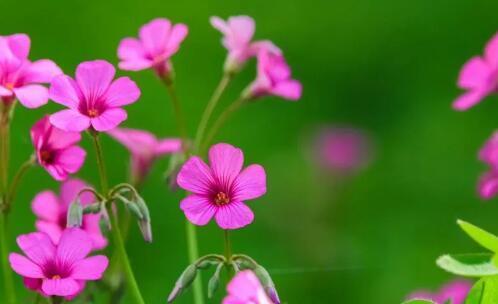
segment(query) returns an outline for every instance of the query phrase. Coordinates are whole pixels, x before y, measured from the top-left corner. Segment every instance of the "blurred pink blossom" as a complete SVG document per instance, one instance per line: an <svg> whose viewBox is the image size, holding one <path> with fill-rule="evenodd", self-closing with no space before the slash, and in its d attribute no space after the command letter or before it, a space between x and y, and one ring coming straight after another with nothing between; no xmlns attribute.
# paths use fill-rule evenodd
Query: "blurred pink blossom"
<svg viewBox="0 0 498 304"><path fill-rule="evenodd" d="M180 139L170 138L159 139L153 134L149 132L141 130L122 128L117 128L108 132L108 134L127 148L131 154L131 173L134 183L140 183L146 176L150 170L153 163L157 158L166 155L180 152L182 147L182 143Z"/></svg>
<svg viewBox="0 0 498 304"><path fill-rule="evenodd" d="M182 42L186 37L188 33L188 29L186 25L182 24L173 25L168 19L160 18L151 21L140 28L139 35L139 39L129 37L122 40L118 48L119 68L124 70L137 71L152 68L161 76L167 75L171 72L170 59L179 49Z"/></svg>
<svg viewBox="0 0 498 304"><path fill-rule="evenodd" d="M302 86L300 82L291 78L291 72L290 68L281 54L275 54L263 48L257 55L258 63L258 70L256 78L245 93L247 98L253 99L269 95L278 96L291 101L296 101L301 98L302 90Z"/></svg>
<svg viewBox="0 0 498 304"><path fill-rule="evenodd" d="M50 124L48 116L46 116L33 125L31 129L31 139L36 153L38 164L44 168L56 181L63 181L71 174L76 173L82 166L86 157L86 152L80 147L76 145L81 139L81 135L78 133L64 131L55 127Z"/></svg>
<svg viewBox="0 0 498 304"><path fill-rule="evenodd" d="M485 163L489 166L489 170L480 177L478 184L478 192L481 198L486 199L490 199L498 194L498 132L495 132L488 141L487 141L479 152L479 159Z"/></svg>
<svg viewBox="0 0 498 304"><path fill-rule="evenodd" d="M115 74L115 69L109 62L102 60L84 62L78 65L76 72L76 81L66 75L61 75L56 77L52 80L49 93L52 100L69 108L50 115L50 122L55 126L65 131L80 132L85 130L91 127L98 131L108 131L114 129L122 122L127 119L127 112L120 107L136 102L140 95L140 91L135 82L127 77L121 77L113 81Z"/></svg>
<svg viewBox="0 0 498 304"><path fill-rule="evenodd" d="M424 290L415 291L406 298L409 299L418 299L431 300L438 304L444 304L449 301L453 304L464 304L466 297L472 286L472 285L469 281L459 280L455 280L444 285L439 291L435 292Z"/></svg>
<svg viewBox="0 0 498 304"><path fill-rule="evenodd" d="M89 257L88 256L92 248L92 242L87 233L80 229L76 228L68 228L63 232L59 244L55 246L47 234L38 232L22 235L17 238L17 243L26 256L12 252L9 257L10 264L13 270L24 278L24 285L31 290L37 291L45 297L55 296L64 297L69 300L73 298L83 291L86 281L92 281L101 279L104 272L108 265L108 261L107 257L100 255Z"/></svg>
<svg viewBox="0 0 498 304"><path fill-rule="evenodd" d="M22 105L28 108L36 108L48 103L48 90L39 83L49 83L53 77L63 73L53 61L46 59L31 62L28 58L30 47L30 38L24 34L15 34L8 36L0 36L0 100L7 104L11 103L17 98Z"/></svg>
<svg viewBox="0 0 498 304"><path fill-rule="evenodd" d="M267 40L252 42L255 30L255 22L250 16L230 16L227 21L215 16L210 18L211 25L223 34L222 43L224 47L228 50L228 56L225 65L225 70L228 72L235 72L239 70L249 58L257 55L262 49L266 49L275 54L281 54L281 50L272 43L273 42Z"/></svg>
<svg viewBox="0 0 498 304"><path fill-rule="evenodd" d="M266 294L264 289L260 282L256 276L253 272L249 270L238 272L236 276L231 280L227 286L228 295L224 298L222 304L273 304Z"/></svg>
<svg viewBox="0 0 498 304"><path fill-rule="evenodd" d="M80 191L88 186L82 181L78 179L70 179L62 183L60 190L60 194L58 197L53 191L44 191L37 194L32 202L32 209L37 217L36 226L38 231L46 233L51 239L54 244L58 244L63 233L66 228L67 216L69 205L73 202ZM92 240L92 249L97 250L103 249L107 245L107 241L101 232L99 223L100 219L100 215L96 214L84 214L81 229L85 230ZM95 198L93 194L86 192L80 195L80 203L85 206L95 202Z"/></svg>
<svg viewBox="0 0 498 304"><path fill-rule="evenodd" d="M458 83L459 87L468 91L456 99L453 104L454 109L462 111L470 108L478 103L488 95L497 92L498 88L498 32L491 39L486 46L484 52L484 56L475 56L466 62L460 72Z"/></svg>
<svg viewBox="0 0 498 304"><path fill-rule="evenodd" d="M202 159L196 156L191 157L182 167L177 178L177 182L180 187L192 193L183 200L180 205L189 221L197 225L206 225L214 216L218 225L223 229L238 229L250 224L254 218L254 214L243 201L258 198L266 193L266 175L262 166L253 164L242 170L244 158L242 150L228 144L220 143L211 147L209 151L210 167Z"/></svg>

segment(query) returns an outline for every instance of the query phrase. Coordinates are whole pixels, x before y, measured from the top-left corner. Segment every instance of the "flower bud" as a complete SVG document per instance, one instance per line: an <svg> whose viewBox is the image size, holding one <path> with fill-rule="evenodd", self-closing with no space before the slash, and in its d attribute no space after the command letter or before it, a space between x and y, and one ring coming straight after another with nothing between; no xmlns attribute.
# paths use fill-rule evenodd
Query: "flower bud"
<svg viewBox="0 0 498 304"><path fill-rule="evenodd" d="M210 279L208 283L208 298L211 299L218 288L219 285L220 273L223 268L225 264L222 262L220 263L219 263L213 275Z"/></svg>
<svg viewBox="0 0 498 304"><path fill-rule="evenodd" d="M179 278L175 284L175 286L172 291L168 297L168 303L170 303L174 301L182 292L190 286L195 279L197 274L197 268L194 264L190 264L184 271Z"/></svg>
<svg viewBox="0 0 498 304"><path fill-rule="evenodd" d="M136 195L135 203L138 208L138 209L143 217L138 221L139 227L141 231L143 237L146 242L152 242L152 237L151 220L149 211L147 206L144 200L138 195Z"/></svg>
<svg viewBox="0 0 498 304"><path fill-rule="evenodd" d="M279 304L281 303L277 292L274 284L267 270L263 267L259 265L255 268L254 267L254 272L258 278L265 289L266 293L275 304Z"/></svg>
<svg viewBox="0 0 498 304"><path fill-rule="evenodd" d="M91 204L84 207L83 210L83 214L96 214L100 212L102 207L100 202L96 202L96 203Z"/></svg>
<svg viewBox="0 0 498 304"><path fill-rule="evenodd" d="M83 216L83 208L78 199L74 201L70 204L69 209L67 213L67 226L68 228L75 227L80 227L82 226Z"/></svg>

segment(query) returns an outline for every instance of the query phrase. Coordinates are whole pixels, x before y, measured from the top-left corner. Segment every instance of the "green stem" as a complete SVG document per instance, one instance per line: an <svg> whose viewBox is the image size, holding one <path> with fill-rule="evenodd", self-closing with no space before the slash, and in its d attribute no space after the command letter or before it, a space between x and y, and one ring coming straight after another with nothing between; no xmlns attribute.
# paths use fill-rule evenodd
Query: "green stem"
<svg viewBox="0 0 498 304"><path fill-rule="evenodd" d="M235 112L245 103L247 99L241 97L235 101L225 109L214 123L209 132L201 147L200 152L205 151L206 149L214 138L221 128L234 112Z"/></svg>
<svg viewBox="0 0 498 304"><path fill-rule="evenodd" d="M26 173L35 163L36 159L34 155L32 155L28 160L23 163L16 173L13 179L8 192L7 192L5 204L5 209L10 210L13 201L14 201L20 182Z"/></svg>
<svg viewBox="0 0 498 304"><path fill-rule="evenodd" d="M224 230L224 250L225 262L227 266L226 268L227 270L228 278L230 279L232 276L231 266L232 262L232 252L231 243L229 235L229 230Z"/></svg>
<svg viewBox="0 0 498 304"><path fill-rule="evenodd" d="M222 78L215 90L204 111L198 126L194 142L194 151L197 151L200 147L201 141L203 137L206 130L207 125L212 114L224 91L228 85L232 77L233 74L225 73Z"/></svg>
<svg viewBox="0 0 498 304"><path fill-rule="evenodd" d="M182 108L175 88L173 82L164 78L161 78L163 81L166 87L171 100L176 120L177 128L179 132L182 139L182 148L185 155L187 156L188 152L187 140L188 138L185 119L184 117Z"/></svg>
<svg viewBox="0 0 498 304"><path fill-rule="evenodd" d="M7 304L12 304L16 303L14 283L8 259L9 252L8 245L9 237L8 239L9 234L7 230L8 223L7 217L7 213L3 212L0 212L0 238L1 254L3 274L5 290L5 300Z"/></svg>
<svg viewBox="0 0 498 304"><path fill-rule="evenodd" d="M124 270L125 277L131 294L135 302L139 304L145 304L132 270L130 262L127 255L123 239L122 237L116 212L112 208L112 201L108 201L107 204L108 213L110 214L111 226L111 231L114 243ZM103 157L103 153L99 138L99 133L91 129L91 132L97 157L97 162L103 196L104 194L108 200L108 184L104 161Z"/></svg>

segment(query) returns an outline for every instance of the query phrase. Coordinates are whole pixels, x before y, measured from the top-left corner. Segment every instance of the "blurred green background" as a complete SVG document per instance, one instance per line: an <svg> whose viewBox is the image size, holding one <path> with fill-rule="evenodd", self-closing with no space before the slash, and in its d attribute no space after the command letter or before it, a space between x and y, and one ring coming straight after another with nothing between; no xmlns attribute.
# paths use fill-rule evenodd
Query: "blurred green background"
<svg viewBox="0 0 498 304"><path fill-rule="evenodd" d="M451 101L460 93L455 84L461 65L472 56L481 53L485 44L498 28L498 2L490 0L428 1L364 0L342 1L263 0L241 1L141 1L135 0L105 1L89 0L53 1L2 1L1 35L21 32L28 33L32 40L31 59L52 58L71 76L78 62L102 58L117 64L116 47L124 36L136 36L139 27L157 16L189 24L190 34L173 60L177 75L178 91L186 112L190 134L194 132L203 108L219 79L226 52L220 45L220 34L209 25L208 16L246 14L255 18L257 25L256 37L271 39L283 49L296 77L303 82L304 96L300 102L291 104L272 97L246 107L231 120L218 139L241 147L246 154L246 163L263 163L268 173L268 195L249 204L256 214L255 223L232 234L234 251L250 254L271 272L283 300L289 303L398 303L411 291L420 287L435 288L452 278L434 265L435 257L446 252L472 252L479 248L456 227L456 218L468 220L492 231L498 232L498 207L495 202L483 203L476 196L475 183L484 166L476 160L477 151L498 125L498 97L492 97L465 114L450 110ZM154 244L144 244L135 228L127 245L138 280L148 303L164 303L175 280L187 263L183 213L178 209L182 193L171 193L164 187L163 175L167 159L159 161L142 192L153 214ZM376 145L375 159L367 170L338 184L336 179L321 178L309 161L307 144L316 127L325 124L348 124L367 130ZM161 136L176 136L173 114L165 90L151 71L125 74L136 80L142 91L140 102L128 107L129 117L124 126L149 130ZM31 199L39 190L59 187L41 168L35 168L22 185L12 215L12 230L15 235L33 231L34 216L30 210ZM33 151L27 131L42 114L62 108L54 103L34 111L18 107L13 125L11 168L20 165ZM116 183L126 180L128 159L125 148L105 137L104 146L111 182ZM223 252L222 232L213 224L199 230L201 253ZM235 81L221 103L227 105L254 76L253 63ZM90 154L79 176L93 184L97 183L95 156L86 137L83 144ZM191 303L191 294L186 294L177 303ZM19 292L26 297L20 278L16 277Z"/></svg>

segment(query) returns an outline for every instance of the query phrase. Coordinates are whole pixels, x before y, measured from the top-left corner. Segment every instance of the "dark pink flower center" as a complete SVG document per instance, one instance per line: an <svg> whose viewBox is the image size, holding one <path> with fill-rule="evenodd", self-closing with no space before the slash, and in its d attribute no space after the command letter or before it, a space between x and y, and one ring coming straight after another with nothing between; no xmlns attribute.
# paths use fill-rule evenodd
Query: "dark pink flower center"
<svg viewBox="0 0 498 304"><path fill-rule="evenodd" d="M61 279L69 277L71 275L72 269L71 271L72 266L68 265L64 265L54 262L50 262L43 267L43 273L46 278L53 279Z"/></svg>
<svg viewBox="0 0 498 304"><path fill-rule="evenodd" d="M228 204L230 201L230 199L226 193L222 192L218 192L214 197L214 203L218 206L220 206Z"/></svg>
<svg viewBox="0 0 498 304"><path fill-rule="evenodd" d="M88 112L88 116L92 118L94 118L98 116L99 116L99 111L96 109L89 109Z"/></svg>
<svg viewBox="0 0 498 304"><path fill-rule="evenodd" d="M47 150L44 150L40 151L40 159L43 164L49 164L53 162L54 158L54 156L52 152Z"/></svg>

